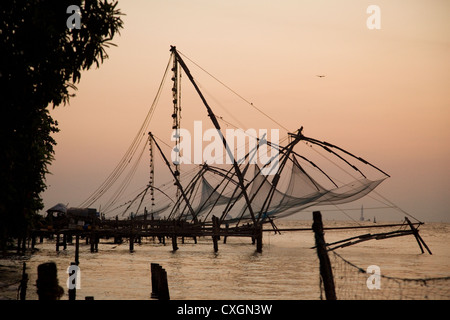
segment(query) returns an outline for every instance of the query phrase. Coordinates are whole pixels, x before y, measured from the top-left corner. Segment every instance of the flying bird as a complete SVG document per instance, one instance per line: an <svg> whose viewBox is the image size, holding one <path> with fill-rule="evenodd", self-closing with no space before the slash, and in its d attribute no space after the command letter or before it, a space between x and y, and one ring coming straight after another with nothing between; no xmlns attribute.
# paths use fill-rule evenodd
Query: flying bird
<svg viewBox="0 0 450 320"><path fill-rule="evenodd" d="M325 77L325 75L315 75L320 78Z"/></svg>

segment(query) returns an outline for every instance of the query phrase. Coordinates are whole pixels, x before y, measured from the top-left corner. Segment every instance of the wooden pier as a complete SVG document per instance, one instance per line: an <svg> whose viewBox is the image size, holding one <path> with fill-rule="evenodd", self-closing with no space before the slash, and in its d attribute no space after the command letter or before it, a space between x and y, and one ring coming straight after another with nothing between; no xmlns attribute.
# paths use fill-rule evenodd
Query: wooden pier
<svg viewBox="0 0 450 320"><path fill-rule="evenodd" d="M221 223L219 218L213 216L212 223L198 223L175 220L146 220L130 219L126 220L110 219L99 220L98 222L85 228L79 227L74 228L64 227L58 228L36 229L31 231L31 238L35 239L39 237L41 244L44 237L55 239L56 252L60 250L60 247L67 248L67 243L72 243L75 238L75 262L79 262L79 245L80 239L85 239L86 244L90 244L90 248L91 252L98 252L98 244L101 239L113 239L113 243L118 244L128 240L130 252L134 252L134 243L141 243L143 238L149 238L158 239L160 243L166 244L166 239L171 239L173 251L179 250L178 239L181 238L181 242L184 243L185 238L192 238L196 244L199 237L209 237L212 239L214 251L218 252L218 243L222 236L225 244L228 237L246 237L252 239L252 243L256 245L256 252L262 252L262 242L263 228L262 224L255 225L251 223L238 226L231 226ZM32 247L34 247L36 240L32 241Z"/></svg>

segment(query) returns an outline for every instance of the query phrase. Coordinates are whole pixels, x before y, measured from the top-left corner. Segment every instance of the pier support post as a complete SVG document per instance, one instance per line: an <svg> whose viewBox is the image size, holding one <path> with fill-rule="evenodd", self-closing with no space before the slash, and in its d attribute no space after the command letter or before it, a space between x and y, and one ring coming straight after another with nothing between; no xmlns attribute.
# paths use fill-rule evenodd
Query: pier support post
<svg viewBox="0 0 450 320"><path fill-rule="evenodd" d="M132 252L134 251L134 238L132 232L129 237L129 251Z"/></svg>
<svg viewBox="0 0 450 320"><path fill-rule="evenodd" d="M95 243L96 241L94 232L91 232L90 239L90 249L91 253L95 252Z"/></svg>
<svg viewBox="0 0 450 320"><path fill-rule="evenodd" d="M28 275L26 272L26 264L24 261L23 263L22 278L20 284L20 300L22 301L26 300L26 296L28 279Z"/></svg>
<svg viewBox="0 0 450 320"><path fill-rule="evenodd" d="M174 233L174 235L172 235L172 245L173 251L174 251L178 250L177 241L177 237Z"/></svg>
<svg viewBox="0 0 450 320"><path fill-rule="evenodd" d="M173 251L179 250L178 249L177 242L176 229L177 227L176 220L174 220L172 228L173 228L172 239L172 245Z"/></svg>
<svg viewBox="0 0 450 320"><path fill-rule="evenodd" d="M60 235L61 234L57 233L56 238L56 252L59 252L60 239Z"/></svg>
<svg viewBox="0 0 450 320"><path fill-rule="evenodd" d="M262 249L263 245L262 241L263 235L262 228L262 224L257 224L255 227L256 236L255 234L256 241L256 250L258 253L262 253Z"/></svg>
<svg viewBox="0 0 450 320"><path fill-rule="evenodd" d="M318 258L320 263L320 276L323 281L326 298L328 300L337 300L335 292L334 280L330 261L328 256L325 239L324 238L322 219L320 211L314 211L313 214L313 223L312 228L314 232Z"/></svg>
<svg viewBox="0 0 450 320"><path fill-rule="evenodd" d="M219 218L215 216L212 217L213 229L213 242L214 252L218 252L218 243L219 237L220 225Z"/></svg>
<svg viewBox="0 0 450 320"><path fill-rule="evenodd" d="M134 219L132 216L130 219L130 227L129 244L129 251L132 252L134 251Z"/></svg>
<svg viewBox="0 0 450 320"><path fill-rule="evenodd" d="M159 265L155 263L151 263L151 279L152 287L151 298L153 298L157 299L158 297L158 289L159 271Z"/></svg>
<svg viewBox="0 0 450 320"><path fill-rule="evenodd" d="M80 238L79 234L76 234L75 243L75 262L78 266L79 262L79 240Z"/></svg>
<svg viewBox="0 0 450 320"><path fill-rule="evenodd" d="M169 290L168 285L167 274L166 270L162 268L159 264L151 263L151 275L152 289L151 298L162 300L170 300Z"/></svg>

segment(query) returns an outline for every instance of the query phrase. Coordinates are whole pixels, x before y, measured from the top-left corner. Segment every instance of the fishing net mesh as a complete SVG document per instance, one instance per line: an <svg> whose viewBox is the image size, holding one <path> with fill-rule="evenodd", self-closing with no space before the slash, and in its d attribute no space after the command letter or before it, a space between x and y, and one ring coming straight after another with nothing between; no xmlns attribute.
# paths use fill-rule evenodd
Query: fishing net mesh
<svg viewBox="0 0 450 320"><path fill-rule="evenodd" d="M332 188L327 188L323 186L308 174L304 170L294 157L292 168L290 172L287 189L283 192L274 187L270 181L269 177L262 175L259 168L255 166L253 175L249 177L252 182L247 192L255 215L262 214L263 219L268 216L279 217L285 217L296 213L309 207L316 205L341 204L351 202L361 198L369 193L379 185L385 178L373 181L365 178L356 179L348 183ZM222 187L216 188L203 176L201 180L201 195L195 210L200 217L212 207L226 204L226 203L235 201L239 204L236 211L228 212L234 217L249 219L250 215L248 207L243 199L241 191L233 193L229 191L226 193ZM183 211L182 215L187 213ZM231 185L236 187L236 184Z"/></svg>
<svg viewBox="0 0 450 320"><path fill-rule="evenodd" d="M336 295L338 300L446 300L450 299L450 277L428 278L417 278L415 279L384 276L381 272L377 278L374 273L369 273L364 269L359 267L348 261L332 250L329 254L334 278ZM321 298L324 297L323 285L321 285Z"/></svg>

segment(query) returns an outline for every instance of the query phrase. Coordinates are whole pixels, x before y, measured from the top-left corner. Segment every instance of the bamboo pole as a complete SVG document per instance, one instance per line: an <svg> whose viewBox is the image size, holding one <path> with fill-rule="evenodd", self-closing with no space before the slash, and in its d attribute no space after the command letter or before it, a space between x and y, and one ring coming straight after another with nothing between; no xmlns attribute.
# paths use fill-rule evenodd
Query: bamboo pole
<svg viewBox="0 0 450 320"><path fill-rule="evenodd" d="M320 274L323 281L325 291L326 299L329 300L337 300L335 290L333 275L330 261L328 256L325 239L324 238L322 219L320 211L314 211L313 214L313 223L312 228L315 234L315 241L317 249L317 253L320 263Z"/></svg>
<svg viewBox="0 0 450 320"><path fill-rule="evenodd" d="M429 254L432 255L431 251L430 250L424 241L419 234L418 230L413 225L407 217L405 217L405 221L407 222L411 229L418 243L422 253L424 253L424 251L422 245L426 248Z"/></svg>

